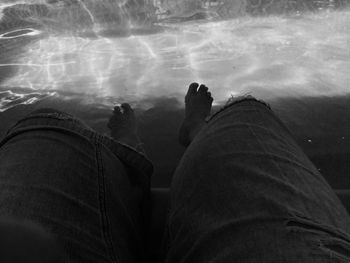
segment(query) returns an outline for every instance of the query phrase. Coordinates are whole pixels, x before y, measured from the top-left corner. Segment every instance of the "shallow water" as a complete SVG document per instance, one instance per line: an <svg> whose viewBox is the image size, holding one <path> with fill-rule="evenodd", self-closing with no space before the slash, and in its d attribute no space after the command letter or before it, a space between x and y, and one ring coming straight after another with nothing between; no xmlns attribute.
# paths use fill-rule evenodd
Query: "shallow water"
<svg viewBox="0 0 350 263"><path fill-rule="evenodd" d="M189 83L195 81L207 84L218 106L230 97L245 94L250 94L270 102L276 111L296 134L299 141L309 154L320 156L319 163L339 153L348 156L350 145L346 142L350 127L346 124L340 124L350 112L347 107L350 94L350 12L345 1L315 1L329 4L311 6L312 2L292 1L299 4L287 12L281 4L289 1L250 1L223 1L230 7L225 9L198 5L198 1L178 0L179 6L173 6L171 1L162 6L156 1L157 12L140 1L115 1L95 2L91 0L49 1L40 0L14 1L6 0L0 6L0 110L3 123L9 123L27 111L18 105L27 105L30 109L41 106L61 107L74 113L102 132L110 110L115 104L127 101L141 110L143 120L145 140L152 144L152 132L165 139L176 141L176 127L171 125L160 134L159 129L167 121L178 125L181 115L168 109L181 109L183 97ZM175 147L173 153L167 156L162 155L162 150L151 146L149 153L169 174L183 151ZM328 171L332 170L333 164L328 163ZM164 139L162 147L169 142Z"/></svg>
<svg viewBox="0 0 350 263"><path fill-rule="evenodd" d="M350 11L325 9L320 11L255 17L246 14L229 20L202 19L195 21L171 23L159 22L156 29L142 28L138 31L125 33L107 23L102 24L95 21L93 10L89 13L92 25L87 22L87 27L71 25L74 30L59 30L51 26L36 28L28 27L9 29L0 36L0 43L2 50L7 50L0 56L0 68L11 72L1 83L1 92L0 111L16 105L15 101L18 97L18 103L32 103L44 96L56 96L66 99L73 95L93 97L100 103L109 106L119 101L143 101L160 97L175 97L181 100L188 84L193 81L206 83L212 90L212 94L217 101L222 101L230 96L248 93L265 99L294 96L325 96L349 94L350 72ZM10 57L5 53L13 51L14 55ZM82 13L88 9L81 8ZM134 29L129 25L128 30Z"/></svg>

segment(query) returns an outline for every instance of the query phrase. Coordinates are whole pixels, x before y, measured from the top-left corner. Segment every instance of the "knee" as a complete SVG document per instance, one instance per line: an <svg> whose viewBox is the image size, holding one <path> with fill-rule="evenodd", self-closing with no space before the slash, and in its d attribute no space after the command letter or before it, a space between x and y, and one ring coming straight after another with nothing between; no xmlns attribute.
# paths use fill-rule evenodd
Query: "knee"
<svg viewBox="0 0 350 263"><path fill-rule="evenodd" d="M53 108L40 108L38 109L33 111L27 115L24 119L33 118L51 118L60 120L65 121L73 122L81 127L86 129L91 130L91 128L81 120L70 114Z"/></svg>
<svg viewBox="0 0 350 263"><path fill-rule="evenodd" d="M68 113L52 108L40 108L33 111L26 116L27 118L36 117L48 117L60 119L65 120L69 120L78 121L75 117Z"/></svg>
<svg viewBox="0 0 350 263"><path fill-rule="evenodd" d="M30 113L29 115L44 114L58 114L71 116L69 114L58 110L53 108L41 108L36 110L35 110Z"/></svg>

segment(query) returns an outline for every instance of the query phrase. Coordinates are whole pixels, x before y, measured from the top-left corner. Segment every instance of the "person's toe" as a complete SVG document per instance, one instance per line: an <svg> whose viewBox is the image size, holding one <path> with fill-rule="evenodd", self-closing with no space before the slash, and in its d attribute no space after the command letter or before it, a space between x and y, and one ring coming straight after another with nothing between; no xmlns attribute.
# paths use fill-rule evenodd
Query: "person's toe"
<svg viewBox="0 0 350 263"><path fill-rule="evenodd" d="M198 93L206 94L208 91L208 87L206 87L206 86L202 84L199 88L198 91Z"/></svg>
<svg viewBox="0 0 350 263"><path fill-rule="evenodd" d="M198 83L194 83L190 84L190 85L188 89L187 95L192 95L196 93L199 85Z"/></svg>
<svg viewBox="0 0 350 263"><path fill-rule="evenodd" d="M121 107L119 106L115 106L114 109L113 113L116 114L120 114L121 112Z"/></svg>
<svg viewBox="0 0 350 263"><path fill-rule="evenodd" d="M127 103L123 103L121 106L122 110L123 108L123 113L126 114L132 114L134 112L131 106L129 106L131 105Z"/></svg>

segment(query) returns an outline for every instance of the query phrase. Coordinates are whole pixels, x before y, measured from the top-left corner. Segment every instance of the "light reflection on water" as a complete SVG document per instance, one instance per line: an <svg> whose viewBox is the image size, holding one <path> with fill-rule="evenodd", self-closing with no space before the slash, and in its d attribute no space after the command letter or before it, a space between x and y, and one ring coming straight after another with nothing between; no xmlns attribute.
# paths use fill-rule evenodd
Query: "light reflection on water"
<svg viewBox="0 0 350 263"><path fill-rule="evenodd" d="M261 18L243 18L227 21L203 23L194 22L173 26L160 33L147 35L133 35L126 37L102 37L90 38L71 35L49 35L28 45L24 53L9 64L4 63L0 66L16 65L16 74L1 84L5 87L18 87L29 88L36 91L52 91L71 92L94 95L101 97L123 98L132 100L153 97L174 96L183 97L185 90L185 86L192 81L205 82L212 90L213 96L220 101L231 95L250 93L266 99L273 97L298 96L342 95L350 92L347 85L350 81L350 11L334 11L289 18L276 16Z"/></svg>
<svg viewBox="0 0 350 263"><path fill-rule="evenodd" d="M308 13L290 16L274 15L259 17L244 16L224 21L195 21L183 23L166 23L159 25L162 29L159 33L119 36L105 29L100 25L92 28L100 30L88 35L79 32L47 32L29 28L17 29L4 33L0 37L0 44L5 47L13 44L10 40L20 42L35 36L36 40L28 42L21 53L13 56L10 61L6 60L0 61L0 68L10 68L15 72L1 83L2 95L0 110L2 111L16 104L4 94L14 87L46 96L59 96L63 98L72 94L94 96L100 101L108 106L120 100L139 101L160 97L176 97L182 100L187 85L193 81L204 82L212 89L212 93L217 101L224 101L231 95L244 94L248 93L267 100L275 97L304 96L330 96L347 94L350 81L350 11L342 10L334 11L326 10L315 13ZM94 17L88 12L91 22L95 22ZM21 99L17 103L23 103L23 96L18 94ZM28 98L33 101L32 93Z"/></svg>

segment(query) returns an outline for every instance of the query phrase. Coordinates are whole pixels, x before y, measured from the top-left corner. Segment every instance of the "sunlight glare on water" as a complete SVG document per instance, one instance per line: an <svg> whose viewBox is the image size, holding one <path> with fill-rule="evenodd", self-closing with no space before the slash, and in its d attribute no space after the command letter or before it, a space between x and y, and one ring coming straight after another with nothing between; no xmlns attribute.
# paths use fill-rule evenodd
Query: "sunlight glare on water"
<svg viewBox="0 0 350 263"><path fill-rule="evenodd" d="M183 23L162 24L163 30L157 33L124 36L122 37L97 35L93 37L73 34L45 34L38 40L27 45L24 52L8 63L0 64L0 67L16 66L16 73L1 83L1 87L15 87L64 96L71 93L92 95L98 98L109 98L113 101L123 98L123 100L142 100L152 98L173 96L182 100L187 85L194 81L206 83L212 90L213 95L217 101L223 101L231 95L250 94L266 99L278 97L301 96L329 96L350 94L350 11L327 11L294 16L279 16L275 15L260 17L247 16L224 21L195 21Z"/></svg>

